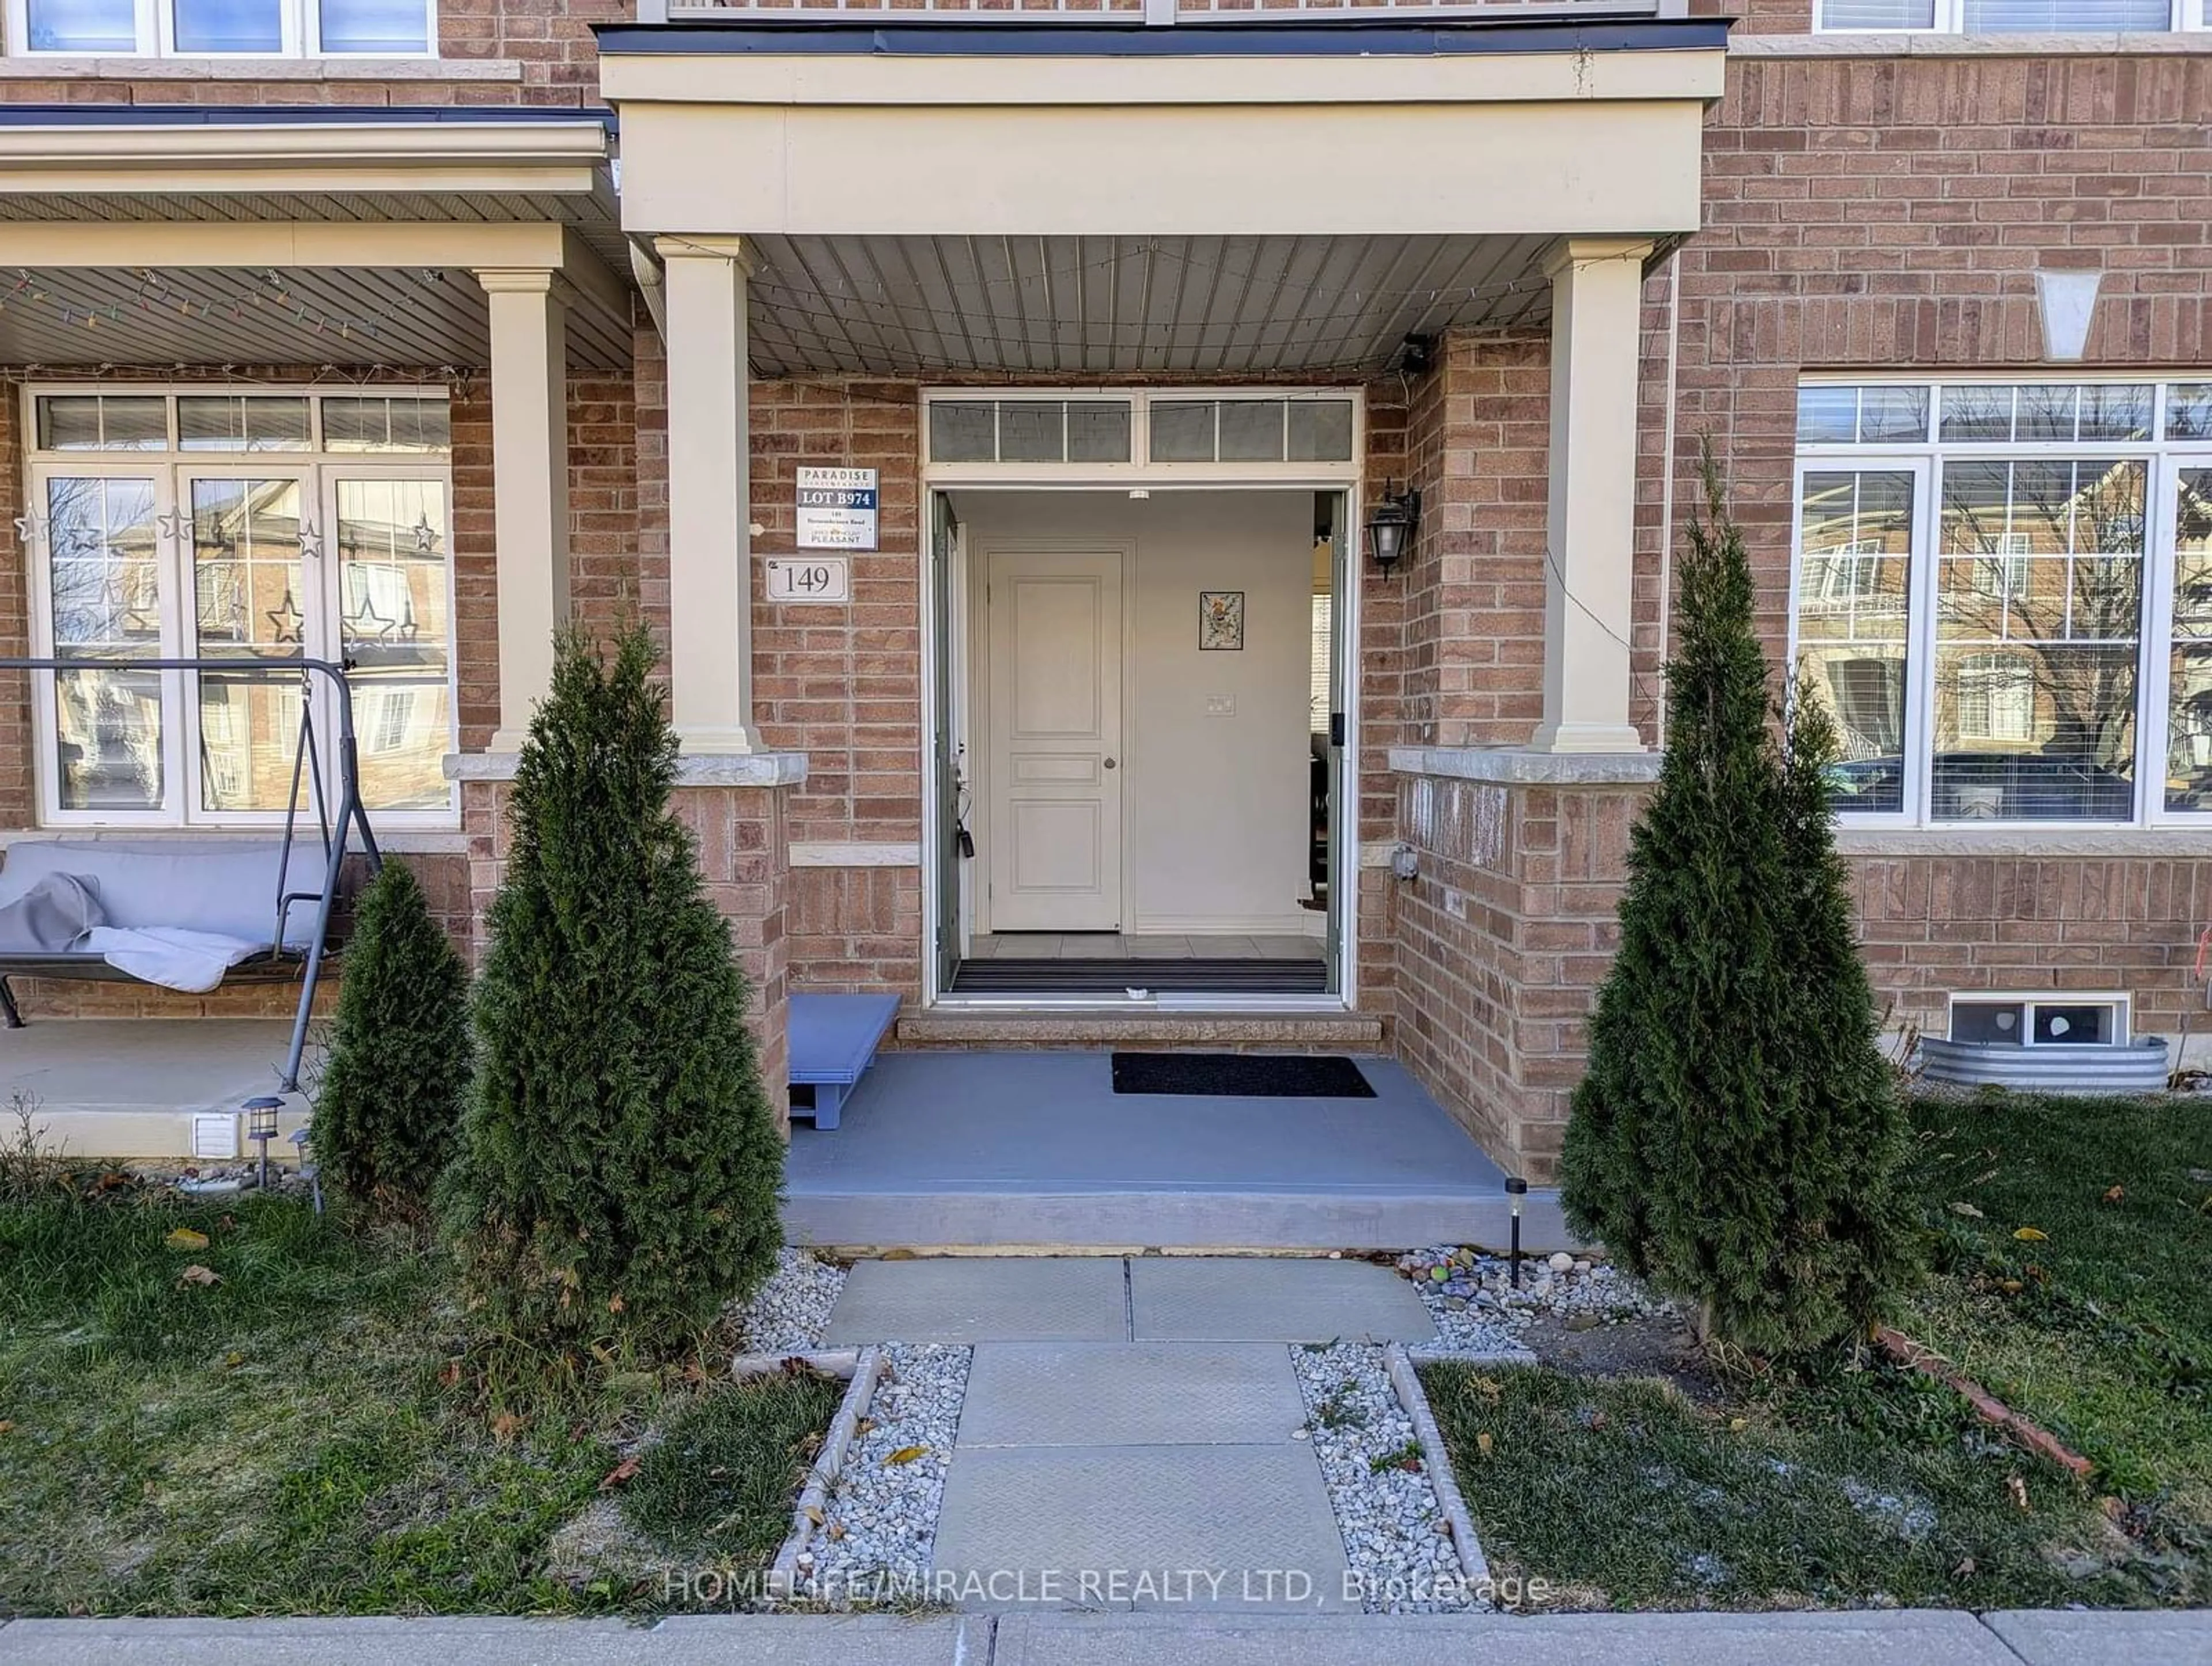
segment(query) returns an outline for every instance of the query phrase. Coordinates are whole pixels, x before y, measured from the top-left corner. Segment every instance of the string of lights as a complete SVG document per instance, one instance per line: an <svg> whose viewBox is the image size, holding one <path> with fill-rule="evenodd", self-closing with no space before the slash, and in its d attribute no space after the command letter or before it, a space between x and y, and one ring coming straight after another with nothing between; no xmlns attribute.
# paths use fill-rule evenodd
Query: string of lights
<svg viewBox="0 0 2212 1666"><path fill-rule="evenodd" d="M313 332L349 341L358 337L374 342L410 319L410 308L398 303L373 306L366 312L342 311L300 295L276 268L262 269L242 288L212 272L196 280L199 288L222 290L212 299L193 295L152 268L129 269L137 290L128 301L97 299L66 292L51 277L18 268L12 285L0 291L0 311L33 307L52 309L64 326L92 330L124 325L137 313L171 313L191 320L209 321L220 316L240 322L255 311L280 313ZM428 288L443 274L417 274L414 280Z"/></svg>

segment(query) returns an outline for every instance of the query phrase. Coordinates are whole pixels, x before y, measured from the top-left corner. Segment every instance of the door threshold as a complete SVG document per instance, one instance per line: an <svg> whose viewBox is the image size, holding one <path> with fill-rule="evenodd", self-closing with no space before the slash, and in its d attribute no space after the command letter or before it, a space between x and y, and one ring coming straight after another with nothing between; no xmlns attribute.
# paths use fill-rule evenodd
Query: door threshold
<svg viewBox="0 0 2212 1666"><path fill-rule="evenodd" d="M1087 1015L1210 1014L1306 1017L1346 1016L1356 1010L1339 994L1197 994L1194 993L1152 994L1141 999L1110 998L1094 994L941 994L924 1003L923 1011L936 1013L1018 1017L1028 1013L1041 1016Z"/></svg>

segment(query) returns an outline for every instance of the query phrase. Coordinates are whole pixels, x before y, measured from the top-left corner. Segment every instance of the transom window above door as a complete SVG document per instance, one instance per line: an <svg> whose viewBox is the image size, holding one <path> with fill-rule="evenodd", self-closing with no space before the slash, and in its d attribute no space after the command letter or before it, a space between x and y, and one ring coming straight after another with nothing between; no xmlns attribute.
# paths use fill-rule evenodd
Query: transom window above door
<svg viewBox="0 0 2212 1666"><path fill-rule="evenodd" d="M2167 380L1808 383L1800 388L1792 653L1801 686L1829 708L1844 747L1834 773L1838 811L1855 820L1901 824L2184 822L2212 811L2212 374Z"/></svg>
<svg viewBox="0 0 2212 1666"><path fill-rule="evenodd" d="M1249 389L1060 391L944 390L924 395L925 459L933 476L981 482L1042 478L1105 481L1149 477L1196 481L1348 481L1358 477L1363 406L1354 389Z"/></svg>
<svg viewBox="0 0 2212 1666"><path fill-rule="evenodd" d="M443 394L284 391L73 392L33 392L25 533L36 655L60 660L341 658L349 662L364 800L382 822L450 827L457 809L442 759L454 746L448 417ZM258 824L279 818L289 802L302 708L300 685L289 678L91 667L40 676L34 700L41 818L58 824Z"/></svg>
<svg viewBox="0 0 2212 1666"><path fill-rule="evenodd" d="M272 56L418 57L434 53L434 0L9 0L9 37L19 52L146 57Z"/></svg>

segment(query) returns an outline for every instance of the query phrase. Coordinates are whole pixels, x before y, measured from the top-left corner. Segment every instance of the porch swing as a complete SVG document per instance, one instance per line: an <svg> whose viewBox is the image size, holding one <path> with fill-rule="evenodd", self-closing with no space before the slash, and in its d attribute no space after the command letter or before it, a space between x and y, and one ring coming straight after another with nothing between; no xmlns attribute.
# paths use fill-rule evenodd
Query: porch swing
<svg viewBox="0 0 2212 1666"><path fill-rule="evenodd" d="M357 849L374 874L383 860L361 797L351 690L345 665L299 656L198 658L0 658L0 670L31 672L199 672L227 681L270 682L297 678L301 708L280 838L251 842L232 836L23 839L11 845L0 875L0 1010L9 1030L24 1025L9 981L15 976L144 982L201 991L232 982L300 982L301 991L279 1091L297 1093L307 1032L349 856ZM328 688L337 733L329 759L317 736L317 679ZM313 806L320 858L299 824L303 786ZM336 767L336 810L325 770Z"/></svg>

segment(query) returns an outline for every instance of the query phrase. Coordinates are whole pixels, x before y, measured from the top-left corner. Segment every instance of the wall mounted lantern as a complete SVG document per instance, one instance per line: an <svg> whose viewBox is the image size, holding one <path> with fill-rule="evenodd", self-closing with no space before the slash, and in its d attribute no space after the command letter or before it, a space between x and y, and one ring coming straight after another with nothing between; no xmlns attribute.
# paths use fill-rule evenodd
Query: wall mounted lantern
<svg viewBox="0 0 2212 1666"><path fill-rule="evenodd" d="M1420 493L1412 489L1400 495L1389 489L1395 482L1388 483L1381 499L1371 513L1367 526L1370 553L1377 566L1389 573L1406 554L1410 547L1419 517Z"/></svg>

